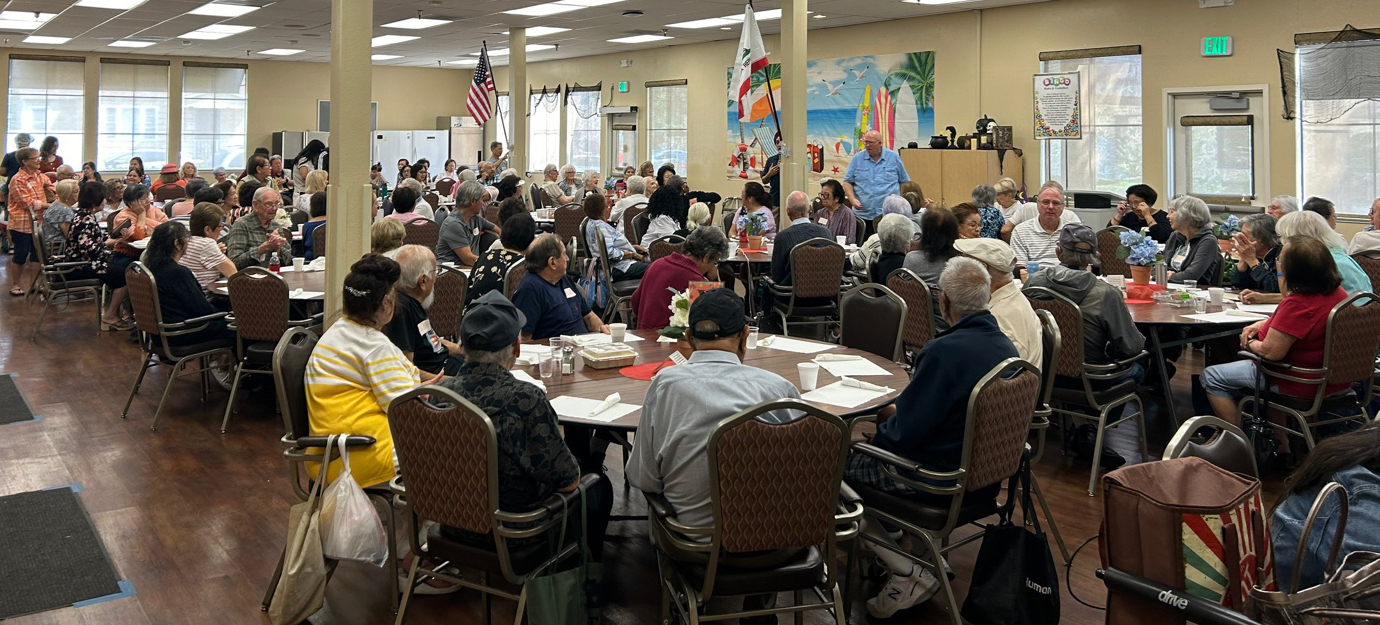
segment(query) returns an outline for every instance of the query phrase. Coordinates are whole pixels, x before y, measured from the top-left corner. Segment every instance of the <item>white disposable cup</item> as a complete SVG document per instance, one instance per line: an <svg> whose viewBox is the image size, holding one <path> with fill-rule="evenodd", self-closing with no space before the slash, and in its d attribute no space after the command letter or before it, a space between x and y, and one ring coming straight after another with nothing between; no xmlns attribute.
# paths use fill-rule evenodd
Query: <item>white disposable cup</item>
<svg viewBox="0 0 1380 625"><path fill-rule="evenodd" d="M750 349L756 349L758 345L759 335L757 326L749 326L749 332L747 348Z"/></svg>
<svg viewBox="0 0 1380 625"><path fill-rule="evenodd" d="M798 364L798 368L800 379L800 386L802 391L810 391L815 390L817 384L819 369L819 365L812 362L804 362Z"/></svg>
<svg viewBox="0 0 1380 625"><path fill-rule="evenodd" d="M623 342L625 338L626 327L627 327L625 323L613 323L609 325L611 341L616 343L619 342Z"/></svg>
<svg viewBox="0 0 1380 625"><path fill-rule="evenodd" d="M300 272L304 271L305 261L303 258L298 257L293 259L292 266L295 272Z"/></svg>
<svg viewBox="0 0 1380 625"><path fill-rule="evenodd" d="M555 350L539 357L539 369L540 377L544 379L550 379L554 376L559 366L560 355L558 351Z"/></svg>
<svg viewBox="0 0 1380 625"><path fill-rule="evenodd" d="M846 236L839 235L835 238L838 245L845 246L847 240Z"/></svg>
<svg viewBox="0 0 1380 625"><path fill-rule="evenodd" d="M1220 305L1223 303L1225 290L1223 288L1215 287L1210 287L1208 291L1210 303L1214 305Z"/></svg>

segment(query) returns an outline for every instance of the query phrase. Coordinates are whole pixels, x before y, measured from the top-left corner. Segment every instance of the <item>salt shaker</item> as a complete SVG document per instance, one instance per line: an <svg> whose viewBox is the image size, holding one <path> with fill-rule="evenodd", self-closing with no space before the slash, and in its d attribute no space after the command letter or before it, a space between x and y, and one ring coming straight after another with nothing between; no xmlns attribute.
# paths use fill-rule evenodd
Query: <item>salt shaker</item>
<svg viewBox="0 0 1380 625"><path fill-rule="evenodd" d="M561 368L562 374L573 374L574 368L574 346L568 343L562 345L561 358Z"/></svg>

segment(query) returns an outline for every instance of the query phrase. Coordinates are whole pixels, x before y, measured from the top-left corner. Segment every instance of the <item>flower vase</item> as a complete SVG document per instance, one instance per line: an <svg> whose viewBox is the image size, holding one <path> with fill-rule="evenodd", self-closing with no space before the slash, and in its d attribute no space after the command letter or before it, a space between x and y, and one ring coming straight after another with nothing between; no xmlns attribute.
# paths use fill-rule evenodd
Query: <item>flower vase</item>
<svg viewBox="0 0 1380 625"><path fill-rule="evenodd" d="M1218 242L1220 250L1223 254L1229 254L1234 252L1234 241L1231 239L1218 239Z"/></svg>
<svg viewBox="0 0 1380 625"><path fill-rule="evenodd" d="M1137 285L1149 285L1151 275L1152 267L1146 266L1131 265L1130 267L1132 282Z"/></svg>
<svg viewBox="0 0 1380 625"><path fill-rule="evenodd" d="M752 250L763 250L763 236L759 235L747 235L748 248Z"/></svg>

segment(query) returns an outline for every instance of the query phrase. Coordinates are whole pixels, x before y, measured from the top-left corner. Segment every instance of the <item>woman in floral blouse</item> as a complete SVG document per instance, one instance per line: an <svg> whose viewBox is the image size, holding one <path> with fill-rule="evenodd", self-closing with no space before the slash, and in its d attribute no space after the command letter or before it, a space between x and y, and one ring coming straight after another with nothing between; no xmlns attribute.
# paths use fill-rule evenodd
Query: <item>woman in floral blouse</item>
<svg viewBox="0 0 1380 625"><path fill-rule="evenodd" d="M502 224L500 237L501 249L491 249L482 253L470 273L465 305L466 309L474 301L487 292L496 290L503 294L506 275L510 267L516 262L524 258L526 251L536 235L536 225L530 214L524 210L508 217ZM504 201L522 203L521 198L515 197Z"/></svg>
<svg viewBox="0 0 1380 625"><path fill-rule="evenodd" d="M82 184L78 193L77 209L71 221L68 242L63 255L55 258L55 262L79 262L87 265L75 268L64 276L68 280L86 280L98 278L106 272L110 257L109 246L114 243L108 236L105 226L96 218L105 204L106 188L102 183L89 181ZM119 311L123 298L112 298L102 317L102 327L128 328L128 324L121 319Z"/></svg>
<svg viewBox="0 0 1380 625"><path fill-rule="evenodd" d="M971 195L973 202L978 208L981 219L981 238L1000 238L1002 229L1005 224L1006 220L1001 209L996 206L996 190L991 185L981 184L974 188Z"/></svg>

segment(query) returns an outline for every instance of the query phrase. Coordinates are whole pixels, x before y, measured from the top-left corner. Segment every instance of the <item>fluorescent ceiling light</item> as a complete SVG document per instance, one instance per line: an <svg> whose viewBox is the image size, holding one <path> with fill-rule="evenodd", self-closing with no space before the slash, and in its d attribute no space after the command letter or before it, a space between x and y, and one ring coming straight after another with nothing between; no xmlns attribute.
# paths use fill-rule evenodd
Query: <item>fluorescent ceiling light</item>
<svg viewBox="0 0 1380 625"><path fill-rule="evenodd" d="M737 25L743 23L743 15L739 14L670 24L666 27L694 29ZM781 9L773 9L756 12L755 16L758 21L780 20L781 16Z"/></svg>
<svg viewBox="0 0 1380 625"><path fill-rule="evenodd" d="M534 27L530 27L526 29L526 36L530 38L535 37L539 37L568 31L572 29L557 27L538 26ZM510 31L504 31L502 35L509 35Z"/></svg>
<svg viewBox="0 0 1380 625"><path fill-rule="evenodd" d="M422 18L410 18L382 25L382 27L404 29L423 29L451 23L449 20Z"/></svg>
<svg viewBox="0 0 1380 625"><path fill-rule="evenodd" d="M37 29L57 15L52 13L38 13L19 11L0 11L0 29L17 30L32 30Z"/></svg>
<svg viewBox="0 0 1380 625"><path fill-rule="evenodd" d="M507 11L503 13L518 15L531 16L547 16L577 10L583 8L596 7L615 3L623 0L557 0L557 1Z"/></svg>
<svg viewBox="0 0 1380 625"><path fill-rule="evenodd" d="M976 1L974 0L903 0L903 3L934 5L952 4Z"/></svg>
<svg viewBox="0 0 1380 625"><path fill-rule="evenodd" d="M390 60L399 58L403 55L377 54L371 55L371 60L376 61L381 61Z"/></svg>
<svg viewBox="0 0 1380 625"><path fill-rule="evenodd" d="M23 43L34 44L60 45L70 41L70 38L64 37L38 36L29 36L22 40Z"/></svg>
<svg viewBox="0 0 1380 625"><path fill-rule="evenodd" d="M380 47L414 40L420 38L416 36L394 35L375 36L371 41L372 47Z"/></svg>
<svg viewBox="0 0 1380 625"><path fill-rule="evenodd" d="M462 60L449 61L445 63L451 65L468 66L473 66L477 65L477 60L471 59L460 59Z"/></svg>
<svg viewBox="0 0 1380 625"><path fill-rule="evenodd" d="M559 4L575 6L583 8L601 6L611 4L622 1L623 0L558 0L555 4Z"/></svg>
<svg viewBox="0 0 1380 625"><path fill-rule="evenodd" d="M248 5L228 4L216 2L211 2L188 12L188 14L221 17L236 17L244 15L257 10L262 7Z"/></svg>
<svg viewBox="0 0 1380 625"><path fill-rule="evenodd" d="M659 41L674 38L674 37L659 35L638 35L634 36L606 40L611 43L621 43L632 44Z"/></svg>
<svg viewBox="0 0 1380 625"><path fill-rule="evenodd" d="M137 48L142 48L154 45L156 42L151 41L129 40L116 40L108 45L112 47Z"/></svg>
<svg viewBox="0 0 1380 625"><path fill-rule="evenodd" d="M121 10L128 10L140 6L148 0L80 0L74 4L82 7Z"/></svg>
<svg viewBox="0 0 1380 625"><path fill-rule="evenodd" d="M217 40L252 30L256 27L246 26L222 24L213 24L191 32L181 35L181 38L203 40Z"/></svg>
<svg viewBox="0 0 1380 625"><path fill-rule="evenodd" d="M302 53L306 50L300 49L295 49L275 48L273 49L263 50L258 53L262 55L277 56L289 56Z"/></svg>
<svg viewBox="0 0 1380 625"><path fill-rule="evenodd" d="M524 48L528 52L535 52L553 49L557 46L549 44L529 44ZM501 49L488 50L491 57L500 56L506 56L510 54L510 50L506 47ZM480 56L479 52L470 53L471 56Z"/></svg>
<svg viewBox="0 0 1380 625"><path fill-rule="evenodd" d="M813 14L812 17L814 19L822 19L826 17L828 17L822 14Z"/></svg>

